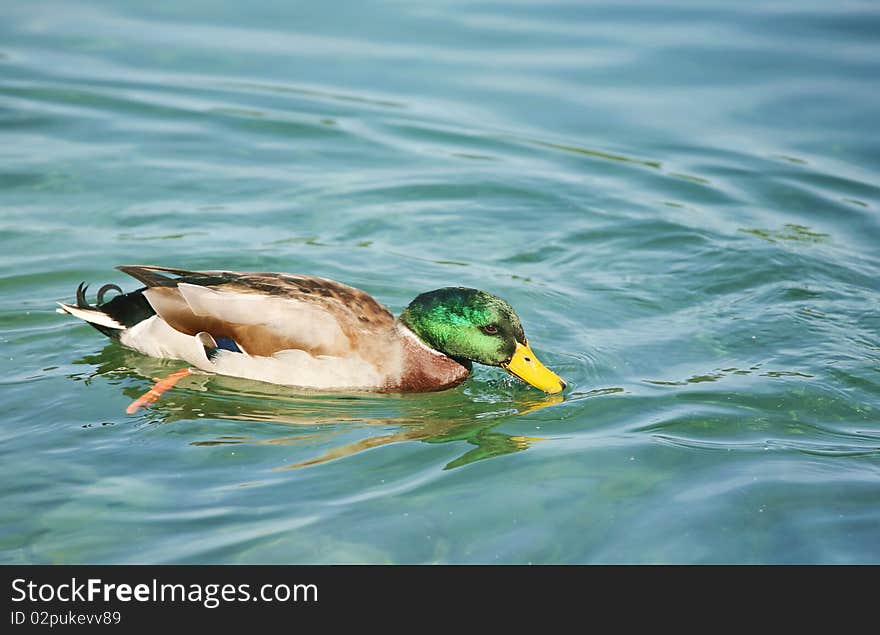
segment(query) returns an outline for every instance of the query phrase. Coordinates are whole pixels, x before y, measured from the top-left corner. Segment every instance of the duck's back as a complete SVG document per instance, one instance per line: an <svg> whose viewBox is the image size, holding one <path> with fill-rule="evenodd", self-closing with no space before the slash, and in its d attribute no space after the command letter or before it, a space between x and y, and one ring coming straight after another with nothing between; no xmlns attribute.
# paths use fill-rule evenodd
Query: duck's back
<svg viewBox="0 0 880 635"><path fill-rule="evenodd" d="M304 275L223 271L193 271L147 266L118 267L147 286L95 306L87 305L83 292L78 293L77 306L61 305L64 310L86 320L106 334L119 338L121 343L151 356L181 359L203 370L282 384L322 389L357 389L380 390L399 381L401 370L401 349L393 315L365 292L332 280Z"/></svg>

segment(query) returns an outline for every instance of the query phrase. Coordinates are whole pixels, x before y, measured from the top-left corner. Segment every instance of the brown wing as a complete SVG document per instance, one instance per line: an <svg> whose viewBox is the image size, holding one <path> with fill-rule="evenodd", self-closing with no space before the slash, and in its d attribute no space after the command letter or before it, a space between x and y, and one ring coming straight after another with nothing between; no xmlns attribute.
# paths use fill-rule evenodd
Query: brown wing
<svg viewBox="0 0 880 635"><path fill-rule="evenodd" d="M247 273L227 271L190 271L150 266L120 266L120 270L140 280L148 287L144 294L156 313L175 329L191 335L204 331L216 337L230 337L250 355L270 355L280 350L299 349L314 355L344 356L359 351L363 342L388 331L394 325L394 317L388 310L363 291L332 280L303 275L270 273Z"/></svg>

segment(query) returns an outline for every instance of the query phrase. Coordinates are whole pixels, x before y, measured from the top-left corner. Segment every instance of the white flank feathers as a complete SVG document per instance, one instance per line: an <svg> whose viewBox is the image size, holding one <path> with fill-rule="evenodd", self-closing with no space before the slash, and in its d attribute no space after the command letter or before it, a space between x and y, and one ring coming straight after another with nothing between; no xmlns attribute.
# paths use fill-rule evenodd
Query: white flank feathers
<svg viewBox="0 0 880 635"><path fill-rule="evenodd" d="M382 385L383 376L375 367L358 357L313 356L302 350L282 350L271 356L255 356L223 350L218 351L213 360L207 359L202 340L197 336L191 336L173 329L157 314L124 331L119 338L121 343L149 356L183 360L204 371L298 387L329 390L350 389L374 389Z"/></svg>

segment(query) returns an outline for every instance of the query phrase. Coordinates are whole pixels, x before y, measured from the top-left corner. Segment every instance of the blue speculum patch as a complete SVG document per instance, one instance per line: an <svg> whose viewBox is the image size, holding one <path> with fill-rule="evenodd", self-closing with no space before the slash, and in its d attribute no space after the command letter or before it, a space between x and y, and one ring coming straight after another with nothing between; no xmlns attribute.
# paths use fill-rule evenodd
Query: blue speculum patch
<svg viewBox="0 0 880 635"><path fill-rule="evenodd" d="M220 349L239 353L243 352L241 350L232 338L226 337L214 337L218 349Z"/></svg>

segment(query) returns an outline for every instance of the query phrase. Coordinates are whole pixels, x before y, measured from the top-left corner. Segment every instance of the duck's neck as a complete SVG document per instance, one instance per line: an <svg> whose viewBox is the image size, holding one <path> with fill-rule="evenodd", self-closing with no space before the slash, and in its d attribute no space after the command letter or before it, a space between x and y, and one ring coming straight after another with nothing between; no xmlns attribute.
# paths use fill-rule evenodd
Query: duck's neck
<svg viewBox="0 0 880 635"><path fill-rule="evenodd" d="M402 369L398 385L390 387L391 390L405 392L419 392L443 390L457 385L466 379L471 369L471 361L460 361L453 359L423 343L414 332L398 320L394 327L400 337L402 358Z"/></svg>

